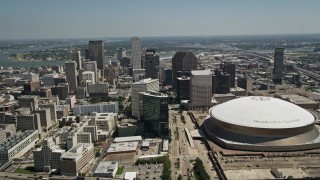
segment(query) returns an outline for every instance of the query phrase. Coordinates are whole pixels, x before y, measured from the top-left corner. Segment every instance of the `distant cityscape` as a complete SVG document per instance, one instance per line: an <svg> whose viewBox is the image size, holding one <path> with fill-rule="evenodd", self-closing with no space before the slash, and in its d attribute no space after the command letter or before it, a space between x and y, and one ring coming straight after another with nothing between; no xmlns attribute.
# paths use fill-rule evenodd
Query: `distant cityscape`
<svg viewBox="0 0 320 180"><path fill-rule="evenodd" d="M305 35L205 36L106 38L96 39L0 41L0 179L106 179L110 178L131 180L156 179L160 180L267 179L315 179L320 177L320 87L320 34L303 34Z"/></svg>

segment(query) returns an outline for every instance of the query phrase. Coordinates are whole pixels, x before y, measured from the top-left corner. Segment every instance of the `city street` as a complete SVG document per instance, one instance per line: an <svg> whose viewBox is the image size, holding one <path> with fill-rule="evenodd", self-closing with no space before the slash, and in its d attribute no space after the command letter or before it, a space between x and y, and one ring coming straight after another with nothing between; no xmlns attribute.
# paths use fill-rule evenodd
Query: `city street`
<svg viewBox="0 0 320 180"><path fill-rule="evenodd" d="M195 130L194 127L195 127L191 120L186 111L185 110L182 114L185 120L185 124L181 120L181 116L179 112L174 110L169 110L169 119L171 130L172 136L172 140L170 145L171 149L170 152L170 156L172 167L172 179L176 179L180 173L183 177L183 179L187 179L188 176L190 176L190 172L192 169L192 163L198 156L203 162L203 164L207 172L212 179L217 179L217 176L215 172L212 167L212 163L210 161L208 156L208 152L205 146L198 140L193 141L196 147L192 148L191 147L185 132L185 128L189 128L189 131Z"/></svg>

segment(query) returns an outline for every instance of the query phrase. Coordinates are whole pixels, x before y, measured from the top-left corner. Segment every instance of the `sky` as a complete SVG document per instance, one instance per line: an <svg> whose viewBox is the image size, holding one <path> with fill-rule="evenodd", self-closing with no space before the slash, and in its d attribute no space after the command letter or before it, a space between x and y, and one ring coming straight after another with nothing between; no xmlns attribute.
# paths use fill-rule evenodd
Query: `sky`
<svg viewBox="0 0 320 180"><path fill-rule="evenodd" d="M314 0L198 0L83 0L0 0L0 39L32 39L55 38L76 38L111 37L152 36L193 36L240 35L263 34L297 34L320 33L320 0Z"/></svg>

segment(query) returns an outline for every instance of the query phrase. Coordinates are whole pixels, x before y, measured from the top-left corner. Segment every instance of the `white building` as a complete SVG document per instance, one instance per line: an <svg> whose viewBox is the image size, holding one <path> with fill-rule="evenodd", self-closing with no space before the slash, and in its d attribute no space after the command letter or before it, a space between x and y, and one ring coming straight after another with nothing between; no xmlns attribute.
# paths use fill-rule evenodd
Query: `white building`
<svg viewBox="0 0 320 180"><path fill-rule="evenodd" d="M158 79L154 79L148 78L149 79L144 79L139 81L132 84L132 98L131 96L132 104L132 115L137 116L139 120L140 118L140 103L139 94L140 92L153 91L159 91L159 81Z"/></svg>
<svg viewBox="0 0 320 180"><path fill-rule="evenodd" d="M19 132L12 136L8 138L4 142L0 144L0 165L2 165L11 160L15 158L19 158L27 152L32 148L34 147L38 139L38 132L36 129L35 131L31 130L28 130L23 132Z"/></svg>
<svg viewBox="0 0 320 180"><path fill-rule="evenodd" d="M95 155L94 151L94 147L92 143L81 143L71 149L65 153L60 157L60 162L61 166L60 169L61 175L71 176L75 176L79 175L79 173L87 172L88 171L90 167L90 163L94 160Z"/></svg>
<svg viewBox="0 0 320 180"><path fill-rule="evenodd" d="M118 168L118 162L108 161L102 161L98 166L93 175L95 177L104 177L113 178L115 175Z"/></svg>
<svg viewBox="0 0 320 180"><path fill-rule="evenodd" d="M89 113L91 114L92 112L103 113L118 113L119 109L119 106L118 101L114 101L116 102L106 102L95 104L75 104L73 108L73 114L77 116L81 115L88 115Z"/></svg>
<svg viewBox="0 0 320 180"><path fill-rule="evenodd" d="M190 99L192 108L204 108L211 107L212 91L212 74L210 70L193 70L192 72L191 70L190 85Z"/></svg>
<svg viewBox="0 0 320 180"><path fill-rule="evenodd" d="M80 76L80 81L84 81L88 80L91 81L92 84L96 83L95 79L95 75L93 71L84 71Z"/></svg>

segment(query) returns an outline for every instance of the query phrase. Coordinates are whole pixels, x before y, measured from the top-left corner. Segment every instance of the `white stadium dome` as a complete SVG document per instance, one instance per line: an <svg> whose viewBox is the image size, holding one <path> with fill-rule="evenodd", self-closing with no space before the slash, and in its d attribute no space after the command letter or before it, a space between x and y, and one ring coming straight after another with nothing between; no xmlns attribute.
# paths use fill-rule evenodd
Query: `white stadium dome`
<svg viewBox="0 0 320 180"><path fill-rule="evenodd" d="M215 106L210 109L209 112L210 117L204 122L204 128L209 138L221 145L228 148L241 150L276 151L289 151L311 149L320 147L320 134L319 127L314 124L317 119L315 115L300 107L291 103L280 99L260 96L250 96L232 100Z"/></svg>
<svg viewBox="0 0 320 180"><path fill-rule="evenodd" d="M280 99L267 97L255 96L245 97L236 99L213 107L209 112L211 116L227 123L243 126L258 128L280 129L289 128L294 128L309 125L315 123L315 116L309 112L302 108L289 102Z"/></svg>

